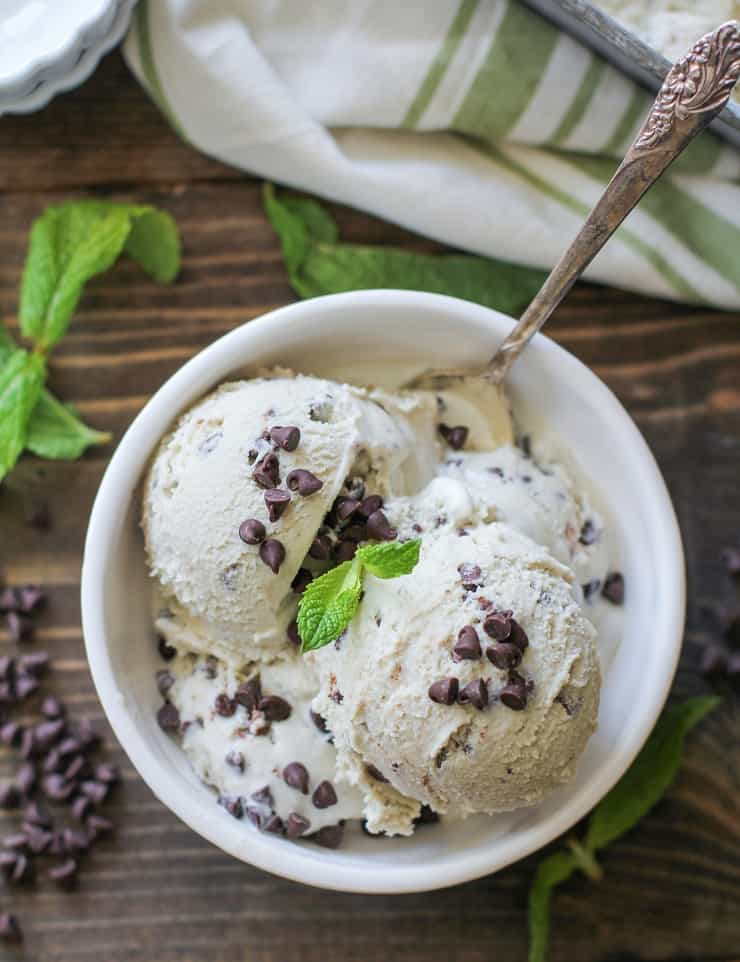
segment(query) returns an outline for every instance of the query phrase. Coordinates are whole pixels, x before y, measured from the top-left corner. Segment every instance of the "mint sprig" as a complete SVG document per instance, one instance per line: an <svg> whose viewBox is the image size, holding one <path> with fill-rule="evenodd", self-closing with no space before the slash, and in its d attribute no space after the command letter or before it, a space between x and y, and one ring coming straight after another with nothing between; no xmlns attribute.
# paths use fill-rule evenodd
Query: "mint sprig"
<svg viewBox="0 0 740 962"><path fill-rule="evenodd" d="M272 185L266 184L263 195L264 209L279 237L291 287L303 298L360 289L389 288L427 291L457 296L516 316L528 305L544 281L545 273L537 269L468 254L424 254L387 246L360 245L343 242L339 239L337 225L325 208L310 198L282 191L276 192Z"/></svg>
<svg viewBox="0 0 740 962"><path fill-rule="evenodd" d="M124 251L156 280L165 283L174 279L180 267L180 243L176 226L169 214L145 205L118 204L99 200L81 200L50 207L33 223L21 285L19 311L21 333L34 344L31 352L22 350L0 324L0 480L12 469L24 448L44 458L77 459L89 445L109 442L111 435L87 427L71 409L54 398L44 387L48 354L64 335L88 280L108 269Z"/></svg>
<svg viewBox="0 0 740 962"><path fill-rule="evenodd" d="M329 644L340 636L356 614L360 603L365 572L382 579L394 578L411 573L418 562L421 540L416 539L403 542L386 542L360 547L352 560L343 563L310 582L301 598L298 614L298 630L301 640L301 652L316 650Z"/></svg>
<svg viewBox="0 0 740 962"><path fill-rule="evenodd" d="M624 776L591 812L585 837L580 841L574 838L567 840L567 848L545 858L538 867L529 894L529 962L545 962L550 928L550 902L553 890L578 870L594 881L603 875L595 857L596 852L615 841L629 831L659 802L673 782L679 769L686 734L703 718L717 707L721 700L715 696L697 696L667 710L660 719L644 747Z"/></svg>

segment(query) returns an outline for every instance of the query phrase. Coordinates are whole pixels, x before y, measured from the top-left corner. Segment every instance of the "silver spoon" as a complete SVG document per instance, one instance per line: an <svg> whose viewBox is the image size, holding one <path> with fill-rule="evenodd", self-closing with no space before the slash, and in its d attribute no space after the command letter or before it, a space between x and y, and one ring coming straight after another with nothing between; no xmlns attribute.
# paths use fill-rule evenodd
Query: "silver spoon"
<svg viewBox="0 0 740 962"><path fill-rule="evenodd" d="M434 386L439 389L447 381L463 378L482 378L491 385L500 386L514 363L531 339L542 327L582 273L645 193L694 138L726 105L740 74L740 23L730 20L695 43L684 58L677 61L666 76L646 120L617 170L571 244L562 256L525 312L487 364L477 368L426 371L412 380L406 387Z"/></svg>

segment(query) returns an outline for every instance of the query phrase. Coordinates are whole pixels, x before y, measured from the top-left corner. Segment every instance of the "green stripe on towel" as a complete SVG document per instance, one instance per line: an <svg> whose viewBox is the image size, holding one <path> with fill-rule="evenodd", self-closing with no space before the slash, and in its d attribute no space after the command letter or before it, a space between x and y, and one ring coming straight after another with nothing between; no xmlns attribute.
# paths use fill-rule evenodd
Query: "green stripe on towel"
<svg viewBox="0 0 740 962"><path fill-rule="evenodd" d="M467 30L480 0L462 0L445 38L402 122L404 128L414 128L422 117L435 93Z"/></svg>
<svg viewBox="0 0 740 962"><path fill-rule="evenodd" d="M560 36L559 32L544 20L519 3L512 0L494 37L489 50L451 125L453 130L489 141L507 135L526 108L537 88Z"/></svg>
<svg viewBox="0 0 740 962"><path fill-rule="evenodd" d="M592 57L592 61L582 81L578 91L570 105L558 128L549 143L560 146L570 135L581 120L589 106L596 92L599 83L606 68L606 62Z"/></svg>

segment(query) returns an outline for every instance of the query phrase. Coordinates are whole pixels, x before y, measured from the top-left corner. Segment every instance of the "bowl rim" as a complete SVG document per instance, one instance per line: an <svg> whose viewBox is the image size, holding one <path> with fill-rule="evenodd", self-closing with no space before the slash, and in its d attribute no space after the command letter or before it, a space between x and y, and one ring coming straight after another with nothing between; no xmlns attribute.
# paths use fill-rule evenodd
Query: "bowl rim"
<svg viewBox="0 0 740 962"><path fill-rule="evenodd" d="M162 769L147 741L139 732L118 690L106 641L103 602L107 556L121 510L140 480L140 469L133 478L129 455L136 455L143 443L150 450L149 423L165 414L167 424L182 410L190 387L225 358L235 359L232 369L240 368L249 344L267 328L278 341L282 331L325 310L339 309L350 316L353 307L373 305L377 310L419 309L444 310L457 323L476 321L496 334L496 325L514 323L510 317L473 303L442 295L414 291L372 290L331 295L293 303L246 322L214 341L179 368L150 399L126 431L108 465L94 501L84 548L81 584L82 625L88 661L97 693L114 733L137 771L160 801L192 829L224 851L245 862L291 880L337 891L395 894L433 890L468 881L492 873L528 855L560 836L591 810L622 775L645 742L665 702L677 665L683 636L686 590L683 548L676 516L664 481L650 449L626 410L607 386L579 360L544 335L537 334L539 350L555 353L565 383L584 379L605 421L617 421L633 440L631 459L645 490L651 493L651 513L661 537L656 546L663 581L668 587L671 602L663 614L662 659L651 681L651 698L634 705L628 728L603 765L579 792L541 820L510 838L499 836L495 851L466 851L439 864L361 866L340 854L298 845L286 859L283 840L249 832L248 844L240 843L230 824L210 816L203 805L178 790L175 771Z"/></svg>

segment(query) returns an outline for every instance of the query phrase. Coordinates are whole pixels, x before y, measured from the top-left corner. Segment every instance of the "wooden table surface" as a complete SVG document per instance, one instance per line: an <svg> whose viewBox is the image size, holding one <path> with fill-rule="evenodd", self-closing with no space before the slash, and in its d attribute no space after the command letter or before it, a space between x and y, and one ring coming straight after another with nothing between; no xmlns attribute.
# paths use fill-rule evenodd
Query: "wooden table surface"
<svg viewBox="0 0 740 962"><path fill-rule="evenodd" d="M121 434L149 396L189 357L230 328L293 299L273 232L260 209L260 183L198 154L177 140L114 53L85 86L34 115L0 120L0 310L15 325L18 282L30 222L46 204L85 192L158 204L172 211L184 238L182 278L171 288L158 288L127 262L92 284L52 365L51 387L93 424ZM526 957L526 893L537 855L477 882L430 894L368 897L322 892L274 877L229 858L196 836L158 802L108 735L125 780L108 809L119 825L115 839L98 847L86 863L77 892L62 894L48 884L0 895L0 912L12 908L20 917L27 936L23 952L0 946L0 959L24 957L43 962L236 962L383 962L387 961L522 962ZM549 326L548 333L595 370L621 398L644 433L667 479L685 538L690 591L686 642L673 693L678 696L708 690L697 669L702 644L717 633L705 607L731 603L738 598L718 558L722 546L740 539L740 315L701 310L580 284ZM666 801L602 858L606 876L598 886L576 878L555 897L551 962L606 960L740 960L740 709L730 690L721 709L691 737L681 775ZM8 583L41 582L51 594L36 642L53 652L57 685L73 710L107 728L85 663L78 597L81 552L90 506L112 448L94 450L74 464L24 459L0 491L0 574ZM357 212L336 209L345 238L434 251L436 245ZM23 517L41 502L50 506L52 530L37 531ZM13 820L4 814L0 827L7 832ZM9 759L1 758L2 775L10 771ZM3 649L13 646L0 630Z"/></svg>

